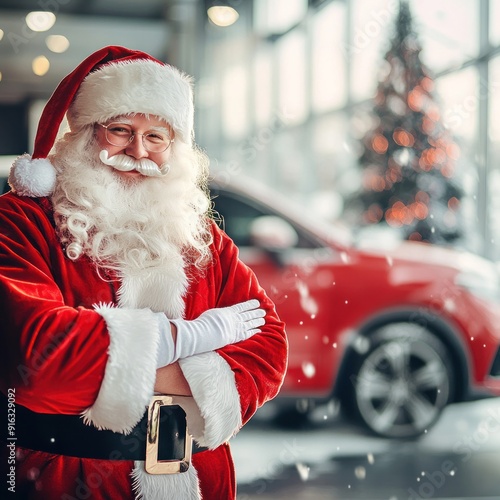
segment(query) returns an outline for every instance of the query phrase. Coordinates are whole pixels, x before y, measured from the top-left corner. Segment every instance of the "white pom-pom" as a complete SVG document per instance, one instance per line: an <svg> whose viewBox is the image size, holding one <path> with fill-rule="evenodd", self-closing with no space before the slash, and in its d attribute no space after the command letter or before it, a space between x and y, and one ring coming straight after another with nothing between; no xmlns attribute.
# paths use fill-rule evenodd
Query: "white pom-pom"
<svg viewBox="0 0 500 500"><path fill-rule="evenodd" d="M18 194L22 196L35 197L42 197L51 195L54 189L56 180L56 173L55 169L48 159L34 159L28 154L24 154L16 159L11 168L8 181L12 189Z"/></svg>

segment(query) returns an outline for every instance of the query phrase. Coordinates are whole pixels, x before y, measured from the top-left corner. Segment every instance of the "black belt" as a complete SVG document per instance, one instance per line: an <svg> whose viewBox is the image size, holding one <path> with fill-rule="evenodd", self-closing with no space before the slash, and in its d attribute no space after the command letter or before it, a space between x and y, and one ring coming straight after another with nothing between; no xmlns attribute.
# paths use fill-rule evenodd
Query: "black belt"
<svg viewBox="0 0 500 500"><path fill-rule="evenodd" d="M131 433L126 435L107 430L98 430L95 426L85 424L79 415L42 414L34 412L18 404L15 405L15 426L16 446L49 453L84 458L115 460L146 460L147 442L151 446L152 429L157 429L153 434L156 457L157 461L182 461L186 455L186 448L191 446L191 438L187 432L185 411L178 405L161 402L157 404L160 398L163 402L168 396L153 398L152 406L156 405L156 417L152 417L151 412L146 411L140 422L134 427ZM201 452L208 449L199 446L193 441L192 448L188 454ZM6 398L2 394L2 399L7 404Z"/></svg>

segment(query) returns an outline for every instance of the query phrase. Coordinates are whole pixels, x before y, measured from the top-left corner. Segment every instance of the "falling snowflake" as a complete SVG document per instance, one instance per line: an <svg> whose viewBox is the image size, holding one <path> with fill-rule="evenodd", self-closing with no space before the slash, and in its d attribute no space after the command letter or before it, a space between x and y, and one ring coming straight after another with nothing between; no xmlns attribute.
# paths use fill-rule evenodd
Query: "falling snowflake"
<svg viewBox="0 0 500 500"><path fill-rule="evenodd" d="M38 468L32 467L34 468L30 468L27 473L27 476L29 480L34 481L39 477L40 471Z"/></svg>
<svg viewBox="0 0 500 500"><path fill-rule="evenodd" d="M302 370L305 375L307 378L311 378L315 376L316 370L314 364L310 362L303 362L302 365Z"/></svg>
<svg viewBox="0 0 500 500"><path fill-rule="evenodd" d="M456 305L455 301L451 298L446 298L443 305L445 311L450 312L454 312L456 309Z"/></svg>
<svg viewBox="0 0 500 500"><path fill-rule="evenodd" d="M316 315L318 311L318 305L316 301L310 296L309 288L307 286L304 282L299 280L296 286L300 296L300 304L303 310L310 315Z"/></svg>
<svg viewBox="0 0 500 500"><path fill-rule="evenodd" d="M310 467L305 464L300 463L296 463L296 468L302 481L304 481L304 482L308 480L310 471Z"/></svg>
<svg viewBox="0 0 500 500"><path fill-rule="evenodd" d="M365 467L361 466L357 466L359 467L356 467L354 472L357 479L364 480L366 477L366 471Z"/></svg>

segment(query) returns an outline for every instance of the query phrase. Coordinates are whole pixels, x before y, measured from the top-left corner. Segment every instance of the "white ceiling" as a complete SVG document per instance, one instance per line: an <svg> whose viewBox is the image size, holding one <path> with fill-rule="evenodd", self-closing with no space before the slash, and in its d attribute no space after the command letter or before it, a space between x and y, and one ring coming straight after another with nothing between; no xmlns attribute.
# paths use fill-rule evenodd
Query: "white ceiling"
<svg viewBox="0 0 500 500"><path fill-rule="evenodd" d="M70 72L86 57L94 51L106 45L121 45L146 52L161 60L166 60L173 32L177 32L172 23L184 22L185 8L196 4L196 0L0 0L0 28L4 33L0 45L0 70L2 77L0 84L0 103L16 103L27 99L46 98L51 94L61 79ZM50 10L58 16L55 24L48 32L32 32L25 24L25 15L32 10ZM70 40L70 48L62 54L52 53L45 44L45 40L48 35L64 35ZM36 76L31 69L33 58L44 54L50 61L50 70L45 76Z"/></svg>

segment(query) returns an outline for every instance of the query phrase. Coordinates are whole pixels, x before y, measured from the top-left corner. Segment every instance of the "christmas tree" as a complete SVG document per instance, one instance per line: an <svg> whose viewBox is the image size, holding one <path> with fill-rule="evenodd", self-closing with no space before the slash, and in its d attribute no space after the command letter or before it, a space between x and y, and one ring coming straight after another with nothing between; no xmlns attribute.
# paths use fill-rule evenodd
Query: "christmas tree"
<svg viewBox="0 0 500 500"><path fill-rule="evenodd" d="M414 28L409 6L406 1L402 1L396 21L396 30L386 55L373 106L374 126L362 139L362 151L359 161L362 171L362 188L347 205L348 212L354 210L362 226L385 223L402 231L404 238L435 243L448 244L457 240L463 236L460 220L460 201L463 193L454 180L455 167L460 151L443 125L438 104L433 96L434 82L430 73L420 60L421 46Z"/></svg>

